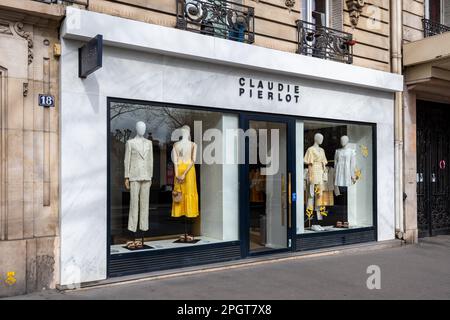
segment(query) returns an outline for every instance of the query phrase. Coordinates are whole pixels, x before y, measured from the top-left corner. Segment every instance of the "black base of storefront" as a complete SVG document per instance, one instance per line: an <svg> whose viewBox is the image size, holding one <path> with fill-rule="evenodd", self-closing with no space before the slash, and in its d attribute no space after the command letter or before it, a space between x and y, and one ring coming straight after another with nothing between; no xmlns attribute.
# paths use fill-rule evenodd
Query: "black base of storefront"
<svg viewBox="0 0 450 320"><path fill-rule="evenodd" d="M241 248L241 243L238 241L229 242L183 248L183 247L172 249L148 251L119 254L114 254L110 256L108 266L108 277L115 277L172 269L216 263L242 259ZM310 234L299 236L296 240L296 251L304 251L355 244L375 241L377 240L375 228L332 232L326 234L322 233Z"/></svg>
<svg viewBox="0 0 450 320"><path fill-rule="evenodd" d="M446 235L450 235L450 228L446 229L436 230L432 230L431 234L429 230L423 230L418 232L418 237L421 238L431 237L435 236Z"/></svg>
<svg viewBox="0 0 450 320"><path fill-rule="evenodd" d="M108 268L108 277L114 277L142 273L171 269L213 263L222 262L241 259L241 245L239 241L228 242L187 248L176 248L172 249L137 252L111 255L109 259Z"/></svg>
<svg viewBox="0 0 450 320"><path fill-rule="evenodd" d="M305 251L324 248L368 242L375 241L377 240L376 232L375 228L369 228L367 229L361 229L357 231L351 230L343 231L331 232L327 234L322 233L318 233L303 235L298 237L296 243L296 247L297 251Z"/></svg>

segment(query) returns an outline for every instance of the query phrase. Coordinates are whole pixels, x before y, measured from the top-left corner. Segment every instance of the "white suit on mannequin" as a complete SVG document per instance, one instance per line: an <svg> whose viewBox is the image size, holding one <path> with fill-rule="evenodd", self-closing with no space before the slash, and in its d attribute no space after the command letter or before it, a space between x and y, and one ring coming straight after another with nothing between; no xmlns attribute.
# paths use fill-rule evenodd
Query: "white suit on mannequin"
<svg viewBox="0 0 450 320"><path fill-rule="evenodd" d="M139 230L146 231L150 228L148 227L149 207L149 198L151 183L153 172L153 153L152 142L144 137L146 130L146 126L144 122L139 121L136 125L136 137L127 141L126 145L124 165L125 167L125 187L130 190L130 203L128 229L133 232L137 232L138 222L139 219Z"/></svg>

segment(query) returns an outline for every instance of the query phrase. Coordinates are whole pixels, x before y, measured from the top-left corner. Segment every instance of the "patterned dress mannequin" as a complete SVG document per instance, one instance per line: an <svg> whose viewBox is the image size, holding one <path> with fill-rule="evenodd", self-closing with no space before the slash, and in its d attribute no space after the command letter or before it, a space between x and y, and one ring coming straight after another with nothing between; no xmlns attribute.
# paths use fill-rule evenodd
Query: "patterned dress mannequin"
<svg viewBox="0 0 450 320"><path fill-rule="evenodd" d="M320 146L323 142L323 134L317 133L314 137L315 142L313 146L309 147L306 152L304 158L304 162L308 167L308 177L307 184L308 188L307 197L307 208L313 208L317 213L317 219L322 221L322 216L318 207L318 203L314 201L315 197L322 197L321 196L322 190L324 182L324 178L325 168L328 162L326 158L325 151ZM316 188L319 188L319 194L316 196Z"/></svg>

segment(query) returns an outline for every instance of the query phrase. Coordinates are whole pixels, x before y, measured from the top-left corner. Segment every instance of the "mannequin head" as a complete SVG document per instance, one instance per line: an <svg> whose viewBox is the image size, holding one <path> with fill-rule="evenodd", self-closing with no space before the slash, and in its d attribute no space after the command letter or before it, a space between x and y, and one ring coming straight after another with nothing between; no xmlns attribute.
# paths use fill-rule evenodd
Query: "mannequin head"
<svg viewBox="0 0 450 320"><path fill-rule="evenodd" d="M342 147L344 147L348 145L349 141L349 140L348 136L342 136L340 140Z"/></svg>
<svg viewBox="0 0 450 320"><path fill-rule="evenodd" d="M318 133L316 135L315 133L314 140L315 144L320 145L323 143L324 138L322 134Z"/></svg>
<svg viewBox="0 0 450 320"><path fill-rule="evenodd" d="M146 129L146 124L144 122L140 121L136 123L136 130L137 134L139 137L143 137L145 135Z"/></svg>
<svg viewBox="0 0 450 320"><path fill-rule="evenodd" d="M186 125L185 125L180 128L183 141L184 140L190 140L190 127Z"/></svg>

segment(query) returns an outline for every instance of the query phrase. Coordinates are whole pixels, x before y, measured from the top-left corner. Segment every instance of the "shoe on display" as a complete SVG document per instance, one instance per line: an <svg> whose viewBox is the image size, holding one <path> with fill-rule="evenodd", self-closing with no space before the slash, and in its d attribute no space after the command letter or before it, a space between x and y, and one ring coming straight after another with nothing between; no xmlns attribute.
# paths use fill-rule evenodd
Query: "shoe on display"
<svg viewBox="0 0 450 320"><path fill-rule="evenodd" d="M316 231L325 231L325 229L319 225L313 225L311 228L311 230Z"/></svg>

